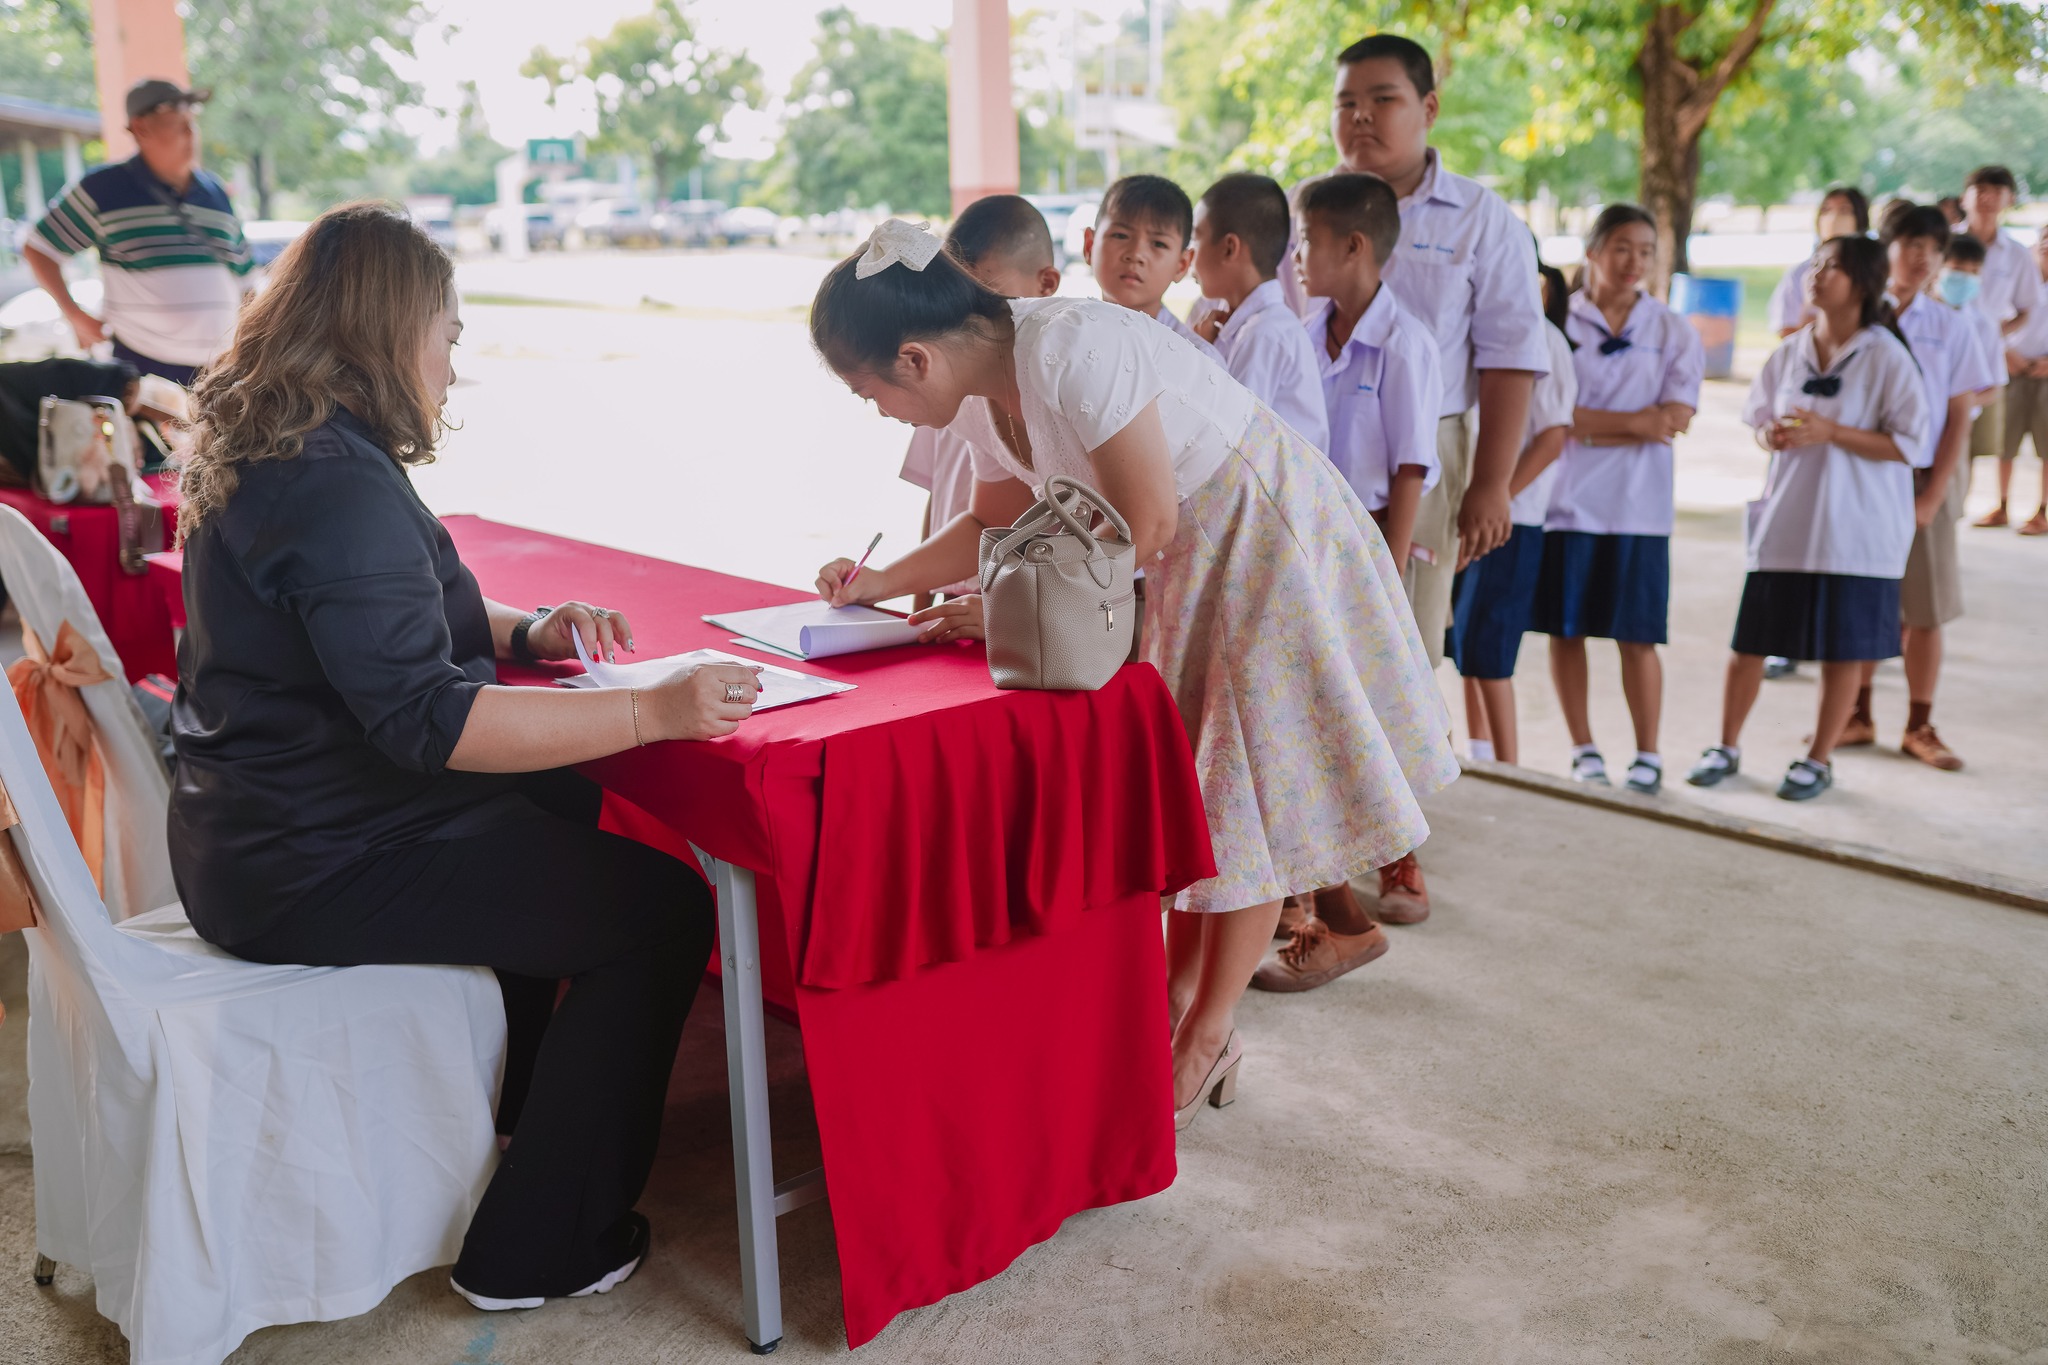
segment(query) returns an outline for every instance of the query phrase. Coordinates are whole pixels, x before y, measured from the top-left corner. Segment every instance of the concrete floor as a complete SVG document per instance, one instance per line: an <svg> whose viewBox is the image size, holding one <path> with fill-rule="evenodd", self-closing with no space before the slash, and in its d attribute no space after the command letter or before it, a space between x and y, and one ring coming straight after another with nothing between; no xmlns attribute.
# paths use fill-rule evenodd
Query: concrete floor
<svg viewBox="0 0 2048 1365"><path fill-rule="evenodd" d="M2048 918L1468 779L1434 801L1436 913L1375 966L1307 997L1252 996L1243 1014L1249 1050L1238 1105L1205 1114L1182 1142L1179 1182L1150 1201L1081 1215L989 1283L900 1319L859 1356L872 1361L1218 1361L1641 1362L2048 1361L2048 968ZM716 997L707 996L685 1039L649 1209L658 1233L652 1264L609 1298L490 1318L469 1311L428 1272L359 1320L265 1330L233 1357L238 1365L580 1365L738 1360L736 1255ZM84 1365L123 1360L120 1337L91 1311L88 1281L67 1267L47 1292L28 1286L30 1177L23 1158L0 1159L0 1263L22 1278L0 1297L0 1359ZM782 1220L788 1331L781 1356L817 1360L843 1354L829 1220L817 1207ZM785 1173L815 1158L795 1037L776 1026L775 1107Z"/></svg>

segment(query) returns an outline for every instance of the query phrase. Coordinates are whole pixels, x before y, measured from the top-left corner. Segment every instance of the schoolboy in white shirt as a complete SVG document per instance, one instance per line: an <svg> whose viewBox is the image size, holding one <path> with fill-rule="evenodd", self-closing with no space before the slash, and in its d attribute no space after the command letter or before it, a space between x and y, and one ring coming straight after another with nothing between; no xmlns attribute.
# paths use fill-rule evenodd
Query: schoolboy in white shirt
<svg viewBox="0 0 2048 1365"><path fill-rule="evenodd" d="M1985 247L1986 256L1975 306L1997 325L2003 337L2022 331L2029 319L2048 306L2042 283L2027 249L2001 231L2001 219L2016 203L2017 182L2009 169L2000 165L1983 165L1966 176L1962 202L1965 219L1961 230ZM1986 406L1972 425L1968 449L1971 458L1995 458L2003 455L2005 409L2003 403ZM2008 524L2003 505L1976 524L1990 528Z"/></svg>
<svg viewBox="0 0 2048 1365"><path fill-rule="evenodd" d="M1213 343L1230 373L1264 402L1285 423L1325 452L1330 445L1318 356L1298 317L1288 308L1277 275L1285 267L1291 223L1286 193L1268 176L1240 173L1223 177L1204 193L1194 207L1194 272L1205 296L1223 305L1203 318L1194 329Z"/></svg>
<svg viewBox="0 0 2048 1365"><path fill-rule="evenodd" d="M1922 376L1929 419L1916 466L1926 471L1915 479L1915 532L1901 585L1902 652L1910 705L1901 751L1942 771L1957 771L1965 765L1940 738L1930 719L1941 666L1943 626L1964 614L1954 526L1962 511L1962 459L1976 393L1995 384L1992 358L1984 352L1973 323L1959 311L1924 292L1938 270L1950 232L1939 209L1918 207L1888 217L1881 239L1889 269L1887 295ZM1870 703L1875 661L1866 663L1855 706L1836 747L1871 744L1876 738Z"/></svg>
<svg viewBox="0 0 2048 1365"><path fill-rule="evenodd" d="M1206 300L1221 304L1193 327L1216 347L1232 377L1319 450L1329 450L1329 415L1323 411L1323 383L1315 346L1280 292L1279 271L1295 268L1285 257L1291 218L1279 180L1241 172L1209 185L1194 206L1194 275Z"/></svg>
<svg viewBox="0 0 2048 1365"><path fill-rule="evenodd" d="M2005 398L2005 424L1998 471L1999 505L1995 519L1980 520L1979 525L2002 525L2013 471L2022 443L2031 436L2036 459L2042 464L2042 489L2038 511L2018 529L2023 536L2048 535L2048 301L2028 314L2025 325L2004 338L2006 363L2010 379ZM2038 233L2031 253L2048 295L2048 225Z"/></svg>
<svg viewBox="0 0 2048 1365"><path fill-rule="evenodd" d="M1083 233L1084 249L1103 299L1152 317L1190 342L1201 353L1221 365L1218 351L1163 304L1167 289L1186 276L1194 261L1192 202L1174 181L1155 175L1131 175L1115 181L1104 193L1094 225Z"/></svg>
<svg viewBox="0 0 2048 1365"><path fill-rule="evenodd" d="M1010 298L1049 297L1057 292L1062 276L1055 265L1049 228L1040 210L1018 195L991 195L964 207L945 238L946 246L985 286ZM917 427L911 439L898 477L930 493L923 530L925 540L968 509L974 481L969 443L950 428ZM943 589L951 597L979 591L978 585L972 579ZM927 594L914 599L919 611L933 604Z"/></svg>
<svg viewBox="0 0 2048 1365"><path fill-rule="evenodd" d="M1397 194L1403 230L1385 280L1407 311L1436 337L1443 385L1436 439L1443 475L1418 508L1415 540L1435 557L1415 570L1413 604L1432 663L1441 661L1455 569L1507 542L1513 532L1509 484L1523 445L1533 384L1550 362L1536 280L1536 255L1529 231L1496 193L1445 168L1428 138L1440 110L1430 55L1419 44L1396 34L1374 34L1347 47L1337 57L1332 110L1332 135L1342 172L1379 174ZM1406 900L1426 910L1429 898L1414 853L1380 871L1381 905ZM1298 313L1307 313L1308 300L1295 280L1288 299Z"/></svg>
<svg viewBox="0 0 2048 1365"><path fill-rule="evenodd" d="M1304 332L1317 347L1330 433L1329 456L1380 527L1394 564L1402 567L1404 589L1411 587L1412 526L1421 496L1439 477L1436 407L1442 391L1436 348L1427 330L1409 316L1380 277L1381 262L1399 239L1399 216L1393 190L1377 176L1338 174L1306 186L1297 207L1295 265L1316 300ZM1315 958L1285 951L1269 956L1253 977L1253 986L1268 991L1300 991L1334 978L1330 950L1370 960L1382 940L1367 938L1372 922L1418 923L1429 915L1426 900L1383 894L1376 910L1367 912L1346 882L1313 891L1313 915L1332 931L1331 948ZM1290 897L1293 914L1283 913L1283 929L1308 917L1308 896Z"/></svg>

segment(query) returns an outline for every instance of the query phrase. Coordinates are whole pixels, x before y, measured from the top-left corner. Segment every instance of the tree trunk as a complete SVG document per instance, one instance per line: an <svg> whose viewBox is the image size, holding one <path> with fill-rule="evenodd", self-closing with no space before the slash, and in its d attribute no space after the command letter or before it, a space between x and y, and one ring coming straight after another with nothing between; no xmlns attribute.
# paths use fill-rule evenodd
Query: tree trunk
<svg viewBox="0 0 2048 1365"><path fill-rule="evenodd" d="M267 160L264 152L258 151L251 154L249 160L252 181L257 199L257 218L265 220L272 219L272 190Z"/></svg>
<svg viewBox="0 0 2048 1365"><path fill-rule="evenodd" d="M1749 0L1750 12L1744 25L1721 53L1696 63L1680 53L1681 39L1700 17L1672 3L1661 3L1652 11L1636 61L1643 114L1640 163L1640 194L1657 223L1658 259L1648 285L1660 298L1667 293L1670 275L1688 270L1687 248L1700 166L1700 142L1716 104L1731 82L1744 70L1765 38L1765 27L1777 0Z"/></svg>

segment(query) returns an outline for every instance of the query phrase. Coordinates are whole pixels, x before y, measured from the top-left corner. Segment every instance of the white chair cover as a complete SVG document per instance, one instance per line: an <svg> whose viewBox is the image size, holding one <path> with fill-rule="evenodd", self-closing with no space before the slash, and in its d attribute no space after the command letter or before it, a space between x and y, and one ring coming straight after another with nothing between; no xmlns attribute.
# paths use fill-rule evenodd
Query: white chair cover
<svg viewBox="0 0 2048 1365"><path fill-rule="evenodd" d="M0 776L22 820L11 832L38 896L45 923L30 931L29 1089L39 1253L93 1274L97 1307L129 1336L132 1365L218 1365L250 1332L271 1324L347 1317L368 1310L405 1276L452 1261L496 1159L492 1112L506 1036L501 991L488 969L394 966L337 969L248 964L199 940L176 903L113 925L63 818L12 693L0 701Z"/></svg>
<svg viewBox="0 0 2048 1365"><path fill-rule="evenodd" d="M67 620L90 644L112 679L80 691L96 728L106 773L104 877L106 906L115 920L122 920L176 900L166 844L166 816L170 787L147 721L134 698L120 662L75 571L59 551L17 510L0 504L0 577L25 623L49 649L55 649L59 630Z"/></svg>

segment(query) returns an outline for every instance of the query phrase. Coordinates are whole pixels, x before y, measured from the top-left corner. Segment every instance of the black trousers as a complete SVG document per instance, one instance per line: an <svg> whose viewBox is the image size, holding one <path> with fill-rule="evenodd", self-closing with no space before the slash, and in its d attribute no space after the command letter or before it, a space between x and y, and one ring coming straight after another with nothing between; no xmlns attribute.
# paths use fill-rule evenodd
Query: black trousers
<svg viewBox="0 0 2048 1365"><path fill-rule="evenodd" d="M596 829L599 789L571 773L536 774L522 786L536 806L532 817L475 836L431 842L364 856L348 865L257 939L227 946L239 956L262 962L341 966L384 963L478 965L496 968L504 991L511 1034L499 1126L513 1135L468 1229L454 1276L467 1290L492 1297L561 1296L584 1287L617 1266L626 1215L642 1193L655 1156L668 1080L681 1031L708 960L714 925L710 890L687 865L636 842ZM569 981L556 1007L557 983Z"/></svg>

